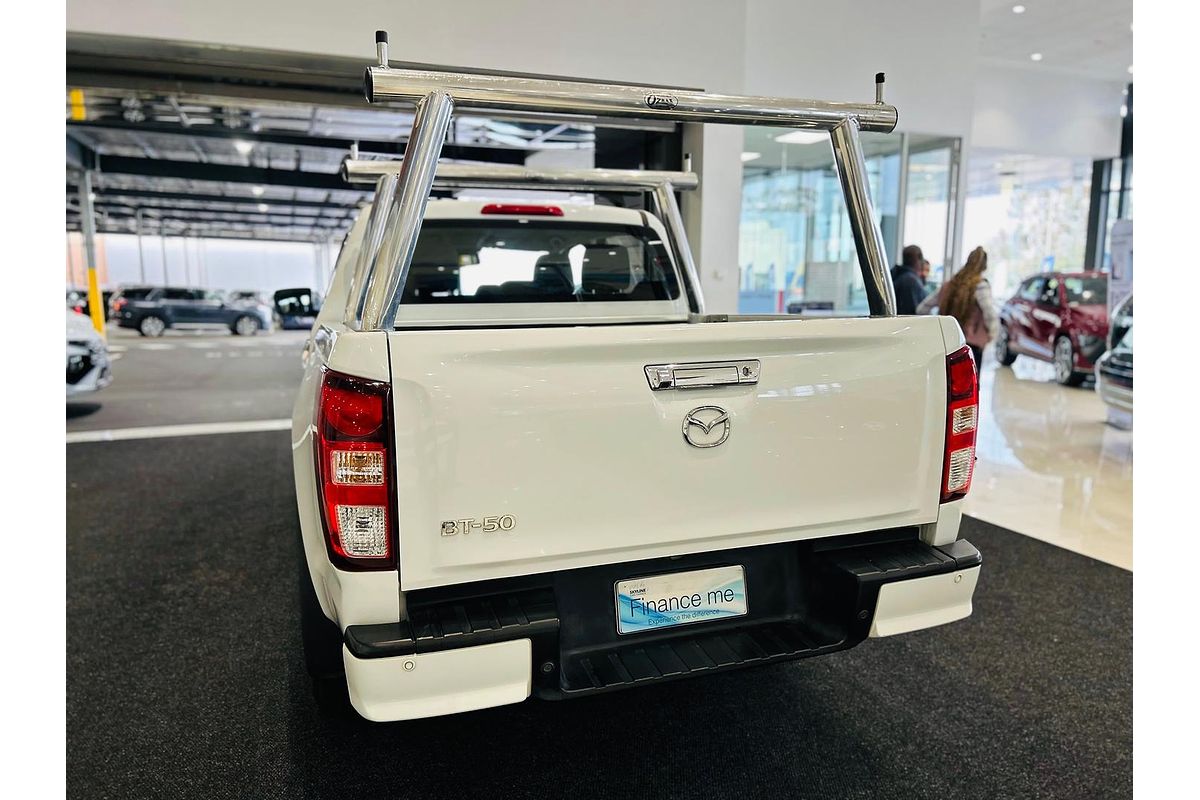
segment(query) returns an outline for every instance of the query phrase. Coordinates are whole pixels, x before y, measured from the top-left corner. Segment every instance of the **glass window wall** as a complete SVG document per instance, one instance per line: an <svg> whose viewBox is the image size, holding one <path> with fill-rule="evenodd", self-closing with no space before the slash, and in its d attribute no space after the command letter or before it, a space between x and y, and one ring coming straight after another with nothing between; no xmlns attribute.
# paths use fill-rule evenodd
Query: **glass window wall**
<svg viewBox="0 0 1200 800"><path fill-rule="evenodd" d="M942 283L946 274L947 261L952 255L953 218L951 212L956 141L938 137L914 135L908 138L908 165L903 222L903 244L914 244L920 247L930 266L926 281L928 288L933 289ZM898 254L893 257L893 263L898 263Z"/></svg>
<svg viewBox="0 0 1200 800"><path fill-rule="evenodd" d="M743 194L739 248L740 274L739 313L798 313L810 316L833 315L867 315L868 306L854 243L827 134L768 128L746 128L743 157ZM928 136L865 133L862 138L869 183L889 258L894 265L904 244L918 243L939 275L951 246L951 184L958 141Z"/></svg>
<svg viewBox="0 0 1200 800"><path fill-rule="evenodd" d="M1092 165L1090 159L1034 156L974 149L970 155L963 238L963 252L982 245L989 254L989 280L998 302L1011 297L1023 279L1040 272L1055 271L1080 271L1084 266Z"/></svg>

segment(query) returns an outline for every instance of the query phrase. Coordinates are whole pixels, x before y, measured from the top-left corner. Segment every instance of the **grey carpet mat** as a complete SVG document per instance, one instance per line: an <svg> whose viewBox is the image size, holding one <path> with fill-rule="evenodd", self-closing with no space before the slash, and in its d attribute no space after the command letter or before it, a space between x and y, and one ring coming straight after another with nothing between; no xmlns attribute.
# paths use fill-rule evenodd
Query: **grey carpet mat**
<svg viewBox="0 0 1200 800"><path fill-rule="evenodd" d="M528 703L452 717L392 725L324 721L316 716L303 669L295 597L298 543L287 432L73 445L68 448L67 650L68 796L75 798L177 797L618 798L945 798L1122 797L1132 791L1132 574L988 524L967 519L962 533L985 554L973 617L962 623L862 645L846 653L571 701Z"/></svg>

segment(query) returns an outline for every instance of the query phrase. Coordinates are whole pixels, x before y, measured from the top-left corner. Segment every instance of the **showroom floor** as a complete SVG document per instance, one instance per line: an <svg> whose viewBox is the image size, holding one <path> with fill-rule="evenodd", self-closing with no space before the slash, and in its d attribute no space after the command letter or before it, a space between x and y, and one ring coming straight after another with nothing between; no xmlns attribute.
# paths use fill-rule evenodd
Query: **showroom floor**
<svg viewBox="0 0 1200 800"><path fill-rule="evenodd" d="M985 562L972 617L960 624L879 641L831 656L563 703L533 702L460 716L394 725L325 721L316 716L303 670L295 602L299 553L287 431L70 443L67 481L68 783L70 796L275 797L397 796L628 797L1081 797L1127 796L1131 792L1132 575L1125 570L974 519L964 522L964 535L983 550ZM121 348L114 385L83 404L68 404L68 433L77 436L125 427L288 417L304 334L283 333L243 341L227 336L170 336L151 342L117 333L110 341ZM1029 451L1011 443L1045 436L989 406L1018 463ZM1005 371L988 377L994 389L1041 403L1059 387L1022 386ZM1006 491L1020 483L985 471L1005 462L986 434L979 478Z"/></svg>
<svg viewBox="0 0 1200 800"><path fill-rule="evenodd" d="M1090 382L1081 387L1061 387L1054 382L1052 365L1020 356L1011 368L999 368L988 353L982 374L982 407L976 476L965 507L968 514L1127 569L1133 568L1132 519L1133 433L1106 424L1106 409Z"/></svg>

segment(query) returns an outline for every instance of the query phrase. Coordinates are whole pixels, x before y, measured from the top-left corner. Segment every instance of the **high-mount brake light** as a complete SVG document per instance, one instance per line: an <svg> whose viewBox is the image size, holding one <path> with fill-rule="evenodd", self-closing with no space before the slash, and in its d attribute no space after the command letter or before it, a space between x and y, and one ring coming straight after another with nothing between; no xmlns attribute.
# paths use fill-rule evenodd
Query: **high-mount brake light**
<svg viewBox="0 0 1200 800"><path fill-rule="evenodd" d="M943 461L942 502L960 499L968 493L971 484L975 459L979 393L978 374L973 354L969 346L965 346L946 357L948 402L945 445Z"/></svg>
<svg viewBox="0 0 1200 800"><path fill-rule="evenodd" d="M395 511L388 478L389 452L389 390L387 384L327 371L323 377L317 414L315 441L322 517L331 561L340 568L350 570L394 569L396 548L393 533Z"/></svg>
<svg viewBox="0 0 1200 800"><path fill-rule="evenodd" d="M483 206L480 213L486 215L546 216L563 217L564 213L561 207L556 206L529 204L508 204L494 203Z"/></svg>

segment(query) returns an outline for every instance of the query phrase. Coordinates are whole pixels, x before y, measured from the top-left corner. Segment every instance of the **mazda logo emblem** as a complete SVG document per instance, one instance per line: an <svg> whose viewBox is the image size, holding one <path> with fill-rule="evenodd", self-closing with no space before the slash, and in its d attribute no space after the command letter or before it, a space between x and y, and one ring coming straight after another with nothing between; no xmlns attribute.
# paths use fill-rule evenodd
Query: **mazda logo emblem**
<svg viewBox="0 0 1200 800"><path fill-rule="evenodd" d="M725 442L730 433L731 423L728 412L719 406L702 406L691 410L685 416L682 429L684 439L689 445L699 448L708 448L718 446Z"/></svg>

